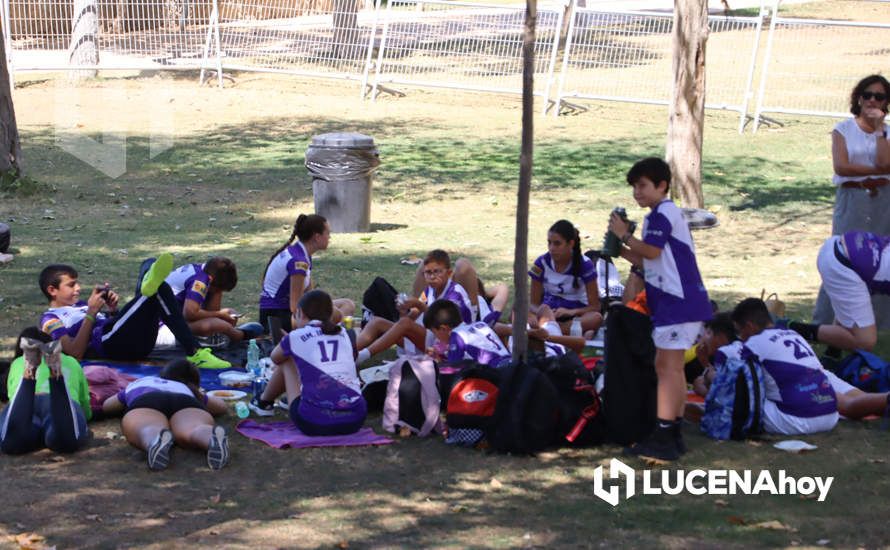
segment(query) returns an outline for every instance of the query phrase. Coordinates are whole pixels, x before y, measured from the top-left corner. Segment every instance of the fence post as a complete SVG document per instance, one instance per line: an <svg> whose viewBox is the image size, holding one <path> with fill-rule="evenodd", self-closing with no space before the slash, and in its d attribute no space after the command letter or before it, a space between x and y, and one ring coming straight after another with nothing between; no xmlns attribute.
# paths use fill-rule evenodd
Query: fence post
<svg viewBox="0 0 890 550"><path fill-rule="evenodd" d="M563 20L565 10L558 10L557 23L555 28L554 37L548 64L548 71L544 95L542 115L546 115L555 67ZM573 17L573 10L574 2L572 2L569 12L569 17Z"/></svg>
<svg viewBox="0 0 890 550"><path fill-rule="evenodd" d="M572 0L572 8L570 12L570 21L565 44L562 65L560 72L559 82L557 94L553 109L554 109L553 117L558 118L564 89L565 76L568 69L569 56L573 40L577 10L577 0ZM546 104L545 106L545 114L546 112Z"/></svg>
<svg viewBox="0 0 890 550"><path fill-rule="evenodd" d="M743 101L740 117L738 131L739 135L743 133L747 115L747 110L750 98L753 94L752 88L754 75L756 70L757 53L759 49L759 44L761 37L763 20L768 10L761 1L761 8L756 28L749 69L744 92Z"/></svg>
<svg viewBox="0 0 890 550"><path fill-rule="evenodd" d="M765 91L769 64L771 56L776 23L778 16L778 8L779 0L775 0L771 17L767 45L764 57L763 66L760 78L758 96L754 116L752 131L754 134L758 130Z"/></svg>
<svg viewBox="0 0 890 550"><path fill-rule="evenodd" d="M366 89L368 85L368 78L372 62L374 41L375 41L378 18L381 7L381 0L376 0L368 45L367 49L366 60L361 83L360 94L360 99L363 99L366 95Z"/></svg>
<svg viewBox="0 0 890 550"><path fill-rule="evenodd" d="M376 102L376 98L382 65L388 31L389 24L391 17L391 11L393 0L389 0L387 5L378 53L377 61L375 71L374 83L371 92L371 96L372 102Z"/></svg>

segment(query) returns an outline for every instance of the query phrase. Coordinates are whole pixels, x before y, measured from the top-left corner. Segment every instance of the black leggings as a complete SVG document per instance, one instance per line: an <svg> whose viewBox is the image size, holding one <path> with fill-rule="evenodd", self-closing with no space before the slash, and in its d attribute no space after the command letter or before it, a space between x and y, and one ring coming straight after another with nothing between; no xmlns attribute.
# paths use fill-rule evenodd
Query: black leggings
<svg viewBox="0 0 890 550"><path fill-rule="evenodd" d="M50 378L49 382L50 394L35 394L36 382L32 379L22 379L19 387L9 404L0 414L0 450L8 454L21 454L31 452L46 447L56 452L67 453L76 451L86 443L89 435L86 425L85 417L80 405L70 400L64 380Z"/></svg>
<svg viewBox="0 0 890 550"><path fill-rule="evenodd" d="M137 281L135 297L123 307L112 321L103 326L102 347L104 356L111 359L123 360L144 358L152 351L155 345L160 321L167 325L178 341L185 349L187 355L193 355L197 349L197 344L189 327L182 314L182 307L176 299L168 283L162 283L154 296L146 297L141 294L141 283L146 272L156 260L148 259L142 263Z"/></svg>

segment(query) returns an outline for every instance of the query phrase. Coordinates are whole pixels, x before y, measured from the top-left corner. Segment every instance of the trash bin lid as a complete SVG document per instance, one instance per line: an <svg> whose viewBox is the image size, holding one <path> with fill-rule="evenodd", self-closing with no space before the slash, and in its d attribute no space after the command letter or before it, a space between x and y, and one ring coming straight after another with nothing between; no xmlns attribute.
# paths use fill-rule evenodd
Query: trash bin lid
<svg viewBox="0 0 890 550"><path fill-rule="evenodd" d="M370 148L374 147L374 142L372 137L357 133L327 133L313 136L310 146L340 148Z"/></svg>

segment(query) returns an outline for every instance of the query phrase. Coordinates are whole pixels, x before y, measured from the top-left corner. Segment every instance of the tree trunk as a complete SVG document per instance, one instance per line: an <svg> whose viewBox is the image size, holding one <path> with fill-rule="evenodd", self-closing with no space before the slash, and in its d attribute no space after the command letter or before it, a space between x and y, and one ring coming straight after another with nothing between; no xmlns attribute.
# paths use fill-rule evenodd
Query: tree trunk
<svg viewBox="0 0 890 550"><path fill-rule="evenodd" d="M358 41L357 21L358 5L358 0L333 0L333 57L337 59L355 59L361 57Z"/></svg>
<svg viewBox="0 0 890 550"><path fill-rule="evenodd" d="M96 0L74 0L73 7L71 40L69 47L69 64L76 66L97 66L99 61L98 46L98 8ZM81 80L93 78L97 75L97 70L73 70L69 72L69 80Z"/></svg>
<svg viewBox="0 0 890 550"><path fill-rule="evenodd" d="M705 205L702 191L701 168L705 96L705 56L708 33L708 12L706 0L675 0L673 38L673 67L674 81L672 90L666 151L666 157L673 174L672 196L688 207L701 208Z"/></svg>
<svg viewBox="0 0 890 550"><path fill-rule="evenodd" d="M517 198L514 268L514 286L515 290L513 328L513 360L524 361L527 356L527 325L529 305L528 271L528 226L530 190L533 168L534 67L534 50L536 19L536 0L526 0L525 26L522 46L523 68L522 128L519 183Z"/></svg>
<svg viewBox="0 0 890 550"><path fill-rule="evenodd" d="M11 92L11 84L5 49L5 41L0 35L0 150L0 174L15 178L23 176L23 168L20 142Z"/></svg>

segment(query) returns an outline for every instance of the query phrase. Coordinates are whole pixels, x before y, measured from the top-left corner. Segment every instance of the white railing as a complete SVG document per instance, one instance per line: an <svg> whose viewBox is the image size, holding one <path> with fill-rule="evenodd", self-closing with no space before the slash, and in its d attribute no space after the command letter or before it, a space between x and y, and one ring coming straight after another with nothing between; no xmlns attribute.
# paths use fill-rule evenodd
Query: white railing
<svg viewBox="0 0 890 550"><path fill-rule="evenodd" d="M869 74L887 72L890 49L890 24L864 23L773 17L770 23L765 56L755 110L755 131L764 113L781 113L836 117L849 116L849 102L850 92L858 81Z"/></svg>
<svg viewBox="0 0 890 550"><path fill-rule="evenodd" d="M576 7L571 21L559 78L557 106L571 98L593 99L667 105L670 100L672 85L672 15L668 13L642 12L608 12ZM763 17L730 17L710 16L706 69L706 108L732 110L740 113L740 132L744 123L753 77Z"/></svg>

